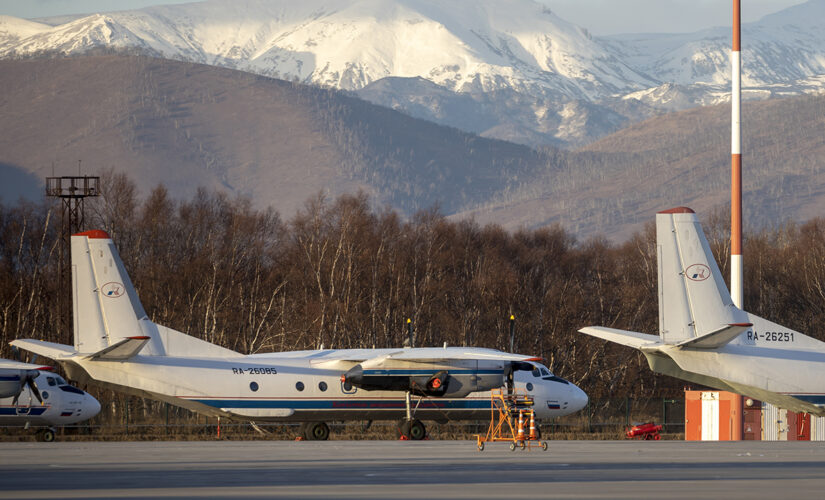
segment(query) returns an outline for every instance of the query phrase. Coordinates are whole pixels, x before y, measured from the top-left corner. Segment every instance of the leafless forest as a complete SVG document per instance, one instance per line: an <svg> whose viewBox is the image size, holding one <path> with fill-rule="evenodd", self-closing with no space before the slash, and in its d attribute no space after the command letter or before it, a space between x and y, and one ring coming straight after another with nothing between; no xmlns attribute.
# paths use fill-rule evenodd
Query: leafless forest
<svg viewBox="0 0 825 500"><path fill-rule="evenodd" d="M515 350L543 357L552 370L584 388L592 398L677 396L683 382L651 374L640 355L576 333L580 327L596 324L653 333L657 331L655 234L651 225L621 245L597 238L578 242L562 227L508 232L495 225L481 226L471 221L451 222L435 210L420 211L407 220L390 210L374 210L366 194L335 198L314 197L289 221L275 212L254 209L250 201L204 190L187 200L174 200L161 185L142 199L128 176L111 173L103 178L104 195L86 206L86 228L104 229L114 238L151 320L244 353L316 348L387 347L402 345L406 335L405 319L412 317L416 346L471 345L509 350L508 318L512 313L517 318ZM60 205L21 203L0 205L0 356L10 357L8 341L29 337L71 344L69 309L57 304L69 302L68 288L58 280ZM757 314L820 338L825 317L825 219L815 219L801 226L786 226L746 237L746 307ZM727 231L723 216L703 221L711 243L726 273Z"/></svg>

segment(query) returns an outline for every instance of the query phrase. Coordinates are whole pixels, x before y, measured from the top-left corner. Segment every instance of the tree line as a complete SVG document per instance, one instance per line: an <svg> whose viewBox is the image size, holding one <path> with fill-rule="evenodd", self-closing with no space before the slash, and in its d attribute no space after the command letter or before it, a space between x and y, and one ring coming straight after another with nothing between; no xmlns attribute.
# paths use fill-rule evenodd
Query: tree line
<svg viewBox="0 0 825 500"><path fill-rule="evenodd" d="M243 353L325 348L401 347L407 337L406 318L412 319L415 346L477 346L510 350L509 316L516 316L515 351L543 357L551 370L581 386L592 398L679 396L684 382L651 373L642 355L576 332L581 326L600 325L656 334L658 328L655 230L652 223L620 245L595 237L581 242L561 226L507 231L496 225L481 226L471 220L451 221L434 209L420 211L406 220L389 208L375 208L364 193L329 199L319 193L288 221L270 209L256 209L248 199L200 189L191 199L173 200L161 184L141 199L131 178L110 172L102 178L102 196L86 204L86 229L106 229L117 246L145 308L153 321ZM60 279L60 204L23 202L0 204L0 357L11 357L8 342L17 338L35 338L72 345L70 279ZM819 338L825 317L825 219L815 219L802 225L791 224L747 236L745 247L745 308L759 315ZM724 273L728 255L727 229L723 217L713 216L705 221L706 232Z"/></svg>

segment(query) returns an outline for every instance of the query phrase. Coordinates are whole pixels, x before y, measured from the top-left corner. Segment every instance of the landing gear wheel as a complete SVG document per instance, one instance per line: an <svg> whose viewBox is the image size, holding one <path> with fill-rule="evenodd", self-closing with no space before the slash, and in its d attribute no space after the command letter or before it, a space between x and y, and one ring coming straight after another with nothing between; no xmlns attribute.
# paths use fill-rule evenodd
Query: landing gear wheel
<svg viewBox="0 0 825 500"><path fill-rule="evenodd" d="M547 442L542 442L541 445L541 447L543 451L547 451L548 447L548 446Z"/></svg>
<svg viewBox="0 0 825 500"><path fill-rule="evenodd" d="M483 451L485 447L483 442L479 442L477 446L479 451Z"/></svg>
<svg viewBox="0 0 825 500"><path fill-rule="evenodd" d="M410 424L409 435L410 439L415 440L423 440L426 436L426 428L423 423L419 420L413 420Z"/></svg>
<svg viewBox="0 0 825 500"><path fill-rule="evenodd" d="M423 440L426 436L426 428L422 422L414 419L413 421L402 420L398 426L398 430L403 439L404 438L412 440Z"/></svg>
<svg viewBox="0 0 825 500"><path fill-rule="evenodd" d="M55 432L51 429L44 429L38 431L36 435L36 439L41 442L53 442L55 439Z"/></svg>
<svg viewBox="0 0 825 500"><path fill-rule="evenodd" d="M524 450L526 447L526 445L524 441L520 441L518 444L519 448L522 450Z"/></svg>
<svg viewBox="0 0 825 500"><path fill-rule="evenodd" d="M311 422L306 424L306 426L304 429L304 436L306 440L314 440L323 441L328 440L330 432L329 428L326 423L322 422Z"/></svg>
<svg viewBox="0 0 825 500"><path fill-rule="evenodd" d="M513 441L513 443L510 443L509 447L510 451L514 451L516 447L516 445Z"/></svg>

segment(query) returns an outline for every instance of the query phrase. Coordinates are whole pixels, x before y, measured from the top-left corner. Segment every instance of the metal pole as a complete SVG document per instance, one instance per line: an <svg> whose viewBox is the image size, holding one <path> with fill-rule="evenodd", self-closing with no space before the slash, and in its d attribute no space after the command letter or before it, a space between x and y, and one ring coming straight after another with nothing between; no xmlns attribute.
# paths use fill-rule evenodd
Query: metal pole
<svg viewBox="0 0 825 500"><path fill-rule="evenodd" d="M509 319L510 339L510 352L513 353L515 352L514 345L514 326L515 320L514 315L511 314Z"/></svg>
<svg viewBox="0 0 825 500"><path fill-rule="evenodd" d="M587 409L588 421L588 433L592 433L592 421L591 406L591 402L589 398L588 399Z"/></svg>
<svg viewBox="0 0 825 500"><path fill-rule="evenodd" d="M666 415L666 406L667 400L663 398L662 401L662 411L663 409L662 416L662 427L663 431L666 431L666 425L667 420Z"/></svg>
<svg viewBox="0 0 825 500"><path fill-rule="evenodd" d="M625 427L629 427L630 403L630 398L626 396L626 404Z"/></svg>
<svg viewBox="0 0 825 500"><path fill-rule="evenodd" d="M734 304L739 308L743 308L743 267L742 244L742 174L741 141L741 68L740 43L741 39L740 20L740 0L733 0L733 27L731 61L732 65L731 120L732 129L731 134L731 297Z"/></svg>
<svg viewBox="0 0 825 500"><path fill-rule="evenodd" d="M409 344L410 348L415 348L413 336L412 323L410 318L407 318L408 334Z"/></svg>

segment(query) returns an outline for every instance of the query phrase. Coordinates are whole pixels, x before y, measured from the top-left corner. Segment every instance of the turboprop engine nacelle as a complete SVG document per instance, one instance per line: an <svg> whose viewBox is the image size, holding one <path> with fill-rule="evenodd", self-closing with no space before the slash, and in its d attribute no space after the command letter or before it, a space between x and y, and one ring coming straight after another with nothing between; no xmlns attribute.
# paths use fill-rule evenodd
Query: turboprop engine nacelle
<svg viewBox="0 0 825 500"><path fill-rule="evenodd" d="M359 364L347 371L341 378L344 383L349 383L358 388L364 390L403 391L424 396L462 398L472 392L500 387L504 382L503 375L491 381L489 376L482 378L474 373L451 374L448 370L442 370L434 373L416 374L414 370L395 370L385 369L375 370L365 369Z"/></svg>

